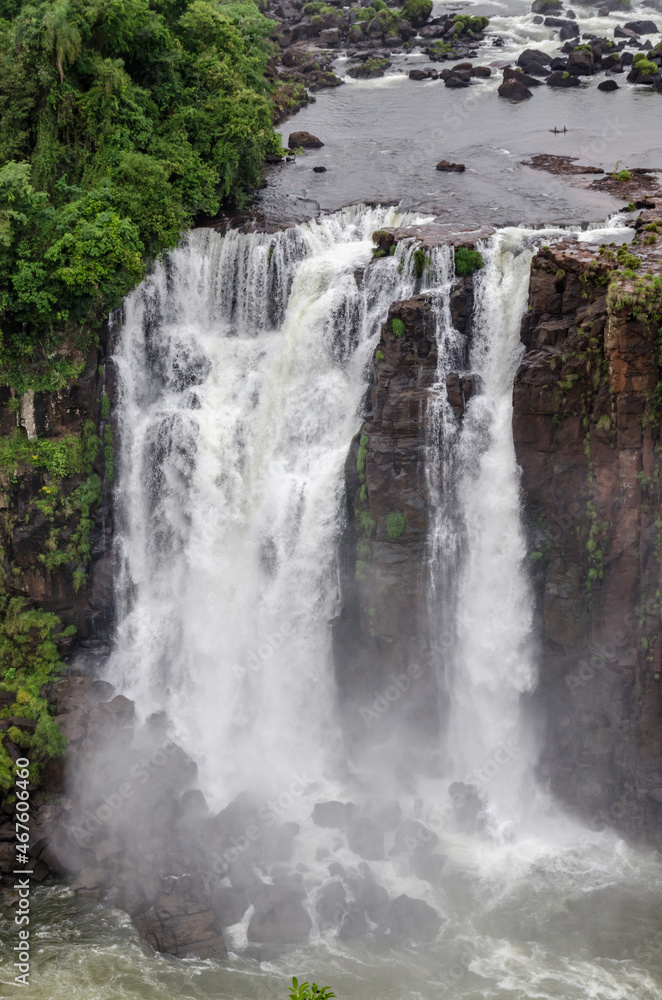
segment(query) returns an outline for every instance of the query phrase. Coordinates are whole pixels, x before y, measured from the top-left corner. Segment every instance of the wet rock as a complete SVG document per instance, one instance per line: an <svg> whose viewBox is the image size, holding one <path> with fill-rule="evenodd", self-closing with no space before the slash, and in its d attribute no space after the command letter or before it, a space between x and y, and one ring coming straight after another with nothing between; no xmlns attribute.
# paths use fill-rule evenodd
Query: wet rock
<svg viewBox="0 0 662 1000"><path fill-rule="evenodd" d="M546 82L548 86L555 88L568 88L580 86L581 82L579 77L570 74L566 71L555 71L548 77Z"/></svg>
<svg viewBox="0 0 662 1000"><path fill-rule="evenodd" d="M630 29L618 25L614 30L614 37L627 39L631 41L636 41L638 37L636 32Z"/></svg>
<svg viewBox="0 0 662 1000"><path fill-rule="evenodd" d="M440 885L442 874L445 862L445 857L437 854L430 854L419 851L412 856L411 864L415 875L421 880L430 882L433 885Z"/></svg>
<svg viewBox="0 0 662 1000"><path fill-rule="evenodd" d="M444 172L454 172L461 173L465 171L465 164L453 163L446 160L441 160L436 166L436 170Z"/></svg>
<svg viewBox="0 0 662 1000"><path fill-rule="evenodd" d="M580 33L579 28L576 24L570 23L561 27L559 35L561 41L566 41L574 38L578 38Z"/></svg>
<svg viewBox="0 0 662 1000"><path fill-rule="evenodd" d="M409 78L416 81L420 81L425 80L430 78L429 72L424 70L412 69L409 73Z"/></svg>
<svg viewBox="0 0 662 1000"><path fill-rule="evenodd" d="M484 824L483 814L484 803L476 787L463 782L453 782L448 789L454 809L457 825L463 832L474 833L482 829Z"/></svg>
<svg viewBox="0 0 662 1000"><path fill-rule="evenodd" d="M562 9L562 3L558 0L534 0L531 9L532 13L537 14L546 14L551 11L557 11Z"/></svg>
<svg viewBox="0 0 662 1000"><path fill-rule="evenodd" d="M638 20L627 22L624 26L626 30L630 30L638 35L655 34L659 33L662 29L651 20Z"/></svg>
<svg viewBox="0 0 662 1000"><path fill-rule="evenodd" d="M299 131L289 134L288 147L291 149L302 148L306 149L323 147L324 143L317 137L306 131Z"/></svg>
<svg viewBox="0 0 662 1000"><path fill-rule="evenodd" d="M520 101L533 97L532 92L522 83L518 80L511 78L503 82L498 89L498 96L515 101Z"/></svg>
<svg viewBox="0 0 662 1000"><path fill-rule="evenodd" d="M322 30L319 37L320 45L324 47L328 47L333 48L340 44L340 31L336 28L331 28Z"/></svg>
<svg viewBox="0 0 662 1000"><path fill-rule="evenodd" d="M318 173L323 173L327 171L326 167L322 165L318 165L318 166L313 167L313 172Z"/></svg>
<svg viewBox="0 0 662 1000"><path fill-rule="evenodd" d="M364 815L359 815L352 818L347 831L347 839L349 848L365 860L381 860L384 856L384 831L380 824L371 817Z"/></svg>
<svg viewBox="0 0 662 1000"><path fill-rule="evenodd" d="M305 893L302 880L298 882L291 878L280 885L260 885L249 892L249 899L255 907L255 912L249 923L247 934L249 941L262 943L297 944L307 942L312 923L302 903Z"/></svg>
<svg viewBox="0 0 662 1000"><path fill-rule="evenodd" d="M288 822L274 828L267 828L263 831L260 843L260 857L264 864L275 864L290 861L293 853L293 843L300 830L299 824L292 822Z"/></svg>
<svg viewBox="0 0 662 1000"><path fill-rule="evenodd" d="M525 72L533 76L544 76L548 75L550 71L548 68L551 62L551 57L541 50L527 49L522 52L518 58L517 63Z"/></svg>
<svg viewBox="0 0 662 1000"><path fill-rule="evenodd" d="M488 66L474 66L471 71L471 75L477 78L481 78L485 79L490 78L492 74L492 69Z"/></svg>
<svg viewBox="0 0 662 1000"><path fill-rule="evenodd" d="M323 925L335 927L340 925L347 911L347 899L345 889L339 880L335 879L323 885L319 891L315 906L319 920Z"/></svg>
<svg viewBox="0 0 662 1000"><path fill-rule="evenodd" d="M448 76L444 79L444 85L449 88L454 89L460 89L470 86L470 74L465 74L455 73Z"/></svg>
<svg viewBox="0 0 662 1000"><path fill-rule="evenodd" d="M404 940L419 944L429 943L435 940L442 923L441 919L435 910L422 900L412 898L404 894L391 901L388 905L388 913L387 917L390 934L395 940Z"/></svg>
<svg viewBox="0 0 662 1000"><path fill-rule="evenodd" d="M212 892L212 907L218 926L222 928L233 925L241 920L249 906L248 896L245 890L235 888L231 886L217 886Z"/></svg>
<svg viewBox="0 0 662 1000"><path fill-rule="evenodd" d="M607 79L599 84L597 89L603 92L612 92L619 89L619 87L615 80Z"/></svg>
<svg viewBox="0 0 662 1000"><path fill-rule="evenodd" d="M420 852L429 853L433 851L439 840L438 836L421 822L417 820L408 819L397 829L394 841L393 853L405 853L412 854Z"/></svg>
<svg viewBox="0 0 662 1000"><path fill-rule="evenodd" d="M346 830L355 815L357 811L357 806L350 802L344 803L337 801L329 801L331 802L318 803L314 806L312 816L313 821L318 827Z"/></svg>
<svg viewBox="0 0 662 1000"><path fill-rule="evenodd" d="M593 53L588 50L580 50L569 53L566 69L567 72L575 76L592 75L595 71Z"/></svg>
<svg viewBox="0 0 662 1000"><path fill-rule="evenodd" d="M542 86L542 80L541 80L526 73L520 68L505 67L503 71L503 77L504 81L512 79L517 80L526 87L531 87Z"/></svg>

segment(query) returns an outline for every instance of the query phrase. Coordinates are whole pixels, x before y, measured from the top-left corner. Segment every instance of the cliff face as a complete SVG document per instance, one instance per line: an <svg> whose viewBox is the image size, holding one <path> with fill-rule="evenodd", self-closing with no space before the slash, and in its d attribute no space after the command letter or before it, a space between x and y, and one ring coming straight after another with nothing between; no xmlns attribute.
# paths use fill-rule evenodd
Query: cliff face
<svg viewBox="0 0 662 1000"><path fill-rule="evenodd" d="M347 503L347 529L342 552L341 578L343 609L334 630L338 682L348 735L355 745L383 743L397 730L399 746L407 744L417 767L428 757L445 707L435 679L438 653L430 633L427 595L429 588L427 550L431 498L425 470L427 449L436 446L430 437L428 412L431 389L437 379L438 360L433 302L429 296L421 294L391 306L373 360L371 384L363 427L352 444L346 465ZM468 276L459 282L452 295L451 310L455 327L466 334L473 301L473 278ZM458 376L451 376L447 389L458 418L463 407L463 391Z"/></svg>
<svg viewBox="0 0 662 1000"><path fill-rule="evenodd" d="M660 491L660 437L659 356L662 295L656 281L641 274L661 275L660 250L643 224L656 225L655 213L646 213L635 243L614 263L611 251L599 253L562 243L539 253L533 262L529 306L521 331L526 351L515 381L513 427L529 529L531 569L536 588L540 653L540 685L535 699L546 728L541 768L556 793L595 825L610 825L635 839L659 844L662 813L660 664L660 547L662 543L662 497ZM614 282L614 264L619 264L619 278Z"/></svg>
<svg viewBox="0 0 662 1000"><path fill-rule="evenodd" d="M661 267L654 212L643 213L634 245L619 251L568 240L541 250L533 261L528 309L521 324L525 353L515 381L513 424L529 541L529 563L536 599L539 686L532 702L541 735L540 773L561 799L594 825L611 825L630 837L657 844L662 816L660 664L662 501L659 476L661 403L658 386L659 329L662 323ZM444 709L432 675L434 661L443 665L444 650L429 648L425 546L431 510L425 474L426 400L435 381L437 358L428 300L419 296L392 308L373 362L373 383L366 421L347 461L348 530L344 550L344 610L336 625L338 677L355 726L354 737L386 740L386 728L407 726L421 744L428 742ZM459 331L471 336L472 279L463 279L454 292L453 319ZM419 665L422 680L388 706L388 689L412 660ZM459 420L470 388L452 375L445 388ZM400 521L392 515L404 515L401 534L390 538ZM400 338L393 331L393 319L402 323Z"/></svg>
<svg viewBox="0 0 662 1000"><path fill-rule="evenodd" d="M111 415L112 380L105 375L105 344L101 344L84 355L72 350L71 363L80 369L80 376L68 386L56 391L28 392L16 399L6 388L0 397L0 429L4 460L0 475L0 538L4 591L8 597L22 597L42 610L58 614L64 626L75 626L76 638L62 644L62 654L69 653L73 645L107 640L112 606L111 538L112 534L111 485L114 477Z"/></svg>

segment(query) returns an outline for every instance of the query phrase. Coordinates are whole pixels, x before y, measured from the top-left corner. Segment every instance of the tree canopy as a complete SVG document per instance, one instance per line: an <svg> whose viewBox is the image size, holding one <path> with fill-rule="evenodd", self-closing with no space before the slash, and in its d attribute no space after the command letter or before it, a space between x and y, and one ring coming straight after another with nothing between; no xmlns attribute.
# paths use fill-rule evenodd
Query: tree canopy
<svg viewBox="0 0 662 1000"><path fill-rule="evenodd" d="M197 213L216 214L222 202L241 204L257 183L264 155L281 147L272 124L272 105L264 75L272 26L252 0L56 0L40 3L0 0L0 381L20 392L29 387L53 388L71 372L57 357L58 342L94 328L142 277L149 260L174 247Z"/></svg>

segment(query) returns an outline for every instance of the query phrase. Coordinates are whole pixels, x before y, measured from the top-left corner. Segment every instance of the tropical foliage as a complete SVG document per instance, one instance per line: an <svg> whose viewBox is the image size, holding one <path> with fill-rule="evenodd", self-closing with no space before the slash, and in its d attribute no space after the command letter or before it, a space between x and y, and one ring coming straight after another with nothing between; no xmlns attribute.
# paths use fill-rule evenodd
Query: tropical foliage
<svg viewBox="0 0 662 1000"><path fill-rule="evenodd" d="M54 0L42 3L0 0L0 305L0 382L22 393L27 387L54 388L76 373L60 369L58 340L74 341L93 330L143 276L148 261L174 246L197 213L215 214L222 202L241 203L257 184L264 155L281 147L272 125L272 106L264 77L272 25L251 0Z"/></svg>

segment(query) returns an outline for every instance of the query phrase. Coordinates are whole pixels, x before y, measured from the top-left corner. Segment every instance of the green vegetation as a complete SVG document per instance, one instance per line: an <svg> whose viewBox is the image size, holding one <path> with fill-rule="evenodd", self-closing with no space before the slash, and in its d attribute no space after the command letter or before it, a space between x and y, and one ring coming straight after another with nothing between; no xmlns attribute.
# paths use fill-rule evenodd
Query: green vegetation
<svg viewBox="0 0 662 1000"><path fill-rule="evenodd" d="M446 56L450 56L455 54L455 47L450 43L438 39L431 43L428 49L428 54L431 60L439 60Z"/></svg>
<svg viewBox="0 0 662 1000"><path fill-rule="evenodd" d="M9 738L16 746L29 751L35 763L64 755L67 741L59 732L48 705L41 693L43 686L54 678L61 666L55 639L72 635L75 631L73 627L62 630L60 621L56 615L39 610L27 608L24 598L0 596L0 691L15 693L15 701L0 711L0 718L19 717L35 721L37 725L34 731L11 726L0 742L0 789L6 793L12 784L12 764L4 742ZM34 782L37 777L34 768L31 777Z"/></svg>
<svg viewBox="0 0 662 1000"><path fill-rule="evenodd" d="M258 183L264 155L281 149L272 125L272 106L264 76L273 23L262 16L253 0L219 3L214 0L69 0L29 3L22 0L0 0L0 289L0 383L23 393L27 388L58 389L81 372L59 347L63 341L85 348L105 316L143 276L148 262L176 245L196 213L214 214L223 200L240 205Z"/></svg>
<svg viewBox="0 0 662 1000"><path fill-rule="evenodd" d="M387 515L387 523L386 527L387 531L387 535L390 540L394 540L400 537L404 532L407 521L405 514L398 512L394 512Z"/></svg>
<svg viewBox="0 0 662 1000"><path fill-rule="evenodd" d="M432 0L406 0L400 12L402 18L414 22L414 21L422 23L430 16L433 6Z"/></svg>
<svg viewBox="0 0 662 1000"><path fill-rule="evenodd" d="M460 277L466 277L472 275L476 270L481 269L484 265L484 260L482 256L478 251L472 250L466 247L460 246L455 249L454 258L456 275Z"/></svg>
<svg viewBox="0 0 662 1000"><path fill-rule="evenodd" d="M309 984L306 982L299 984L297 979L293 977L292 982L292 987L289 993L289 1000L332 1000L336 995L331 991L329 987L320 987L315 983Z"/></svg>
<svg viewBox="0 0 662 1000"><path fill-rule="evenodd" d="M405 333L405 326L402 320L396 317L391 319L391 327L394 335L397 339L401 339Z"/></svg>
<svg viewBox="0 0 662 1000"><path fill-rule="evenodd" d="M378 361L383 361L385 358L385 356L381 349L377 349L375 353L375 360Z"/></svg>
<svg viewBox="0 0 662 1000"><path fill-rule="evenodd" d="M417 279L421 279L428 264L428 258L424 248L419 248L414 251L412 255L414 274Z"/></svg>
<svg viewBox="0 0 662 1000"><path fill-rule="evenodd" d="M630 180L632 176L631 172L627 169L623 169L618 172L614 175L613 175L615 179L621 182L625 182Z"/></svg>
<svg viewBox="0 0 662 1000"><path fill-rule="evenodd" d="M653 76L659 73L659 69L658 64L645 58L646 57L637 59L635 56L634 67L640 73L647 76Z"/></svg>
<svg viewBox="0 0 662 1000"><path fill-rule="evenodd" d="M370 537L375 533L376 527L376 521L368 511L364 510L357 511L357 519L361 531L365 536Z"/></svg>
<svg viewBox="0 0 662 1000"><path fill-rule="evenodd" d="M365 482L365 473L367 454L369 439L367 435L361 434L359 441L359 446L357 456L357 461L356 466L361 482Z"/></svg>
<svg viewBox="0 0 662 1000"><path fill-rule="evenodd" d="M456 37L465 36L470 38L481 33L489 24L489 18L481 16L474 17L467 15L455 15L453 31Z"/></svg>

